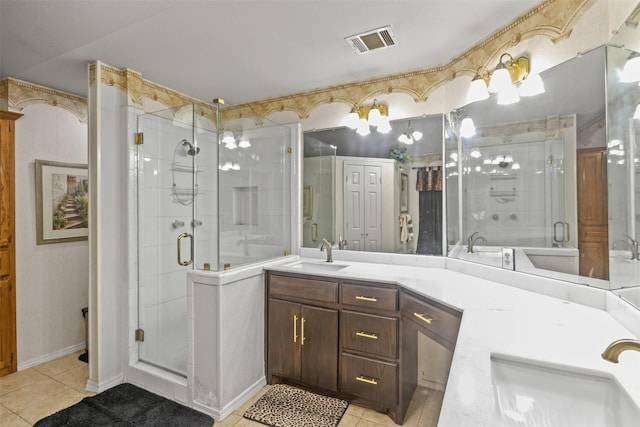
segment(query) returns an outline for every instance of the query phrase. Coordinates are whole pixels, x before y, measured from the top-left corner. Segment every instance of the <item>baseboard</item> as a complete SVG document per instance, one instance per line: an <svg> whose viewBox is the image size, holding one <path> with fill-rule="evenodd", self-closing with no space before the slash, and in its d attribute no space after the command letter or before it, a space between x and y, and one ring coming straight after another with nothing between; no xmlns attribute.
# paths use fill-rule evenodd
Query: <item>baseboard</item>
<svg viewBox="0 0 640 427"><path fill-rule="evenodd" d="M22 370L48 362L74 353L85 349L85 343L83 342L78 344L61 349L49 354L45 355L18 363L18 371Z"/></svg>
<svg viewBox="0 0 640 427"><path fill-rule="evenodd" d="M424 379L418 379L417 384L418 386L430 389L444 392L445 390L445 384L442 384Z"/></svg>
<svg viewBox="0 0 640 427"><path fill-rule="evenodd" d="M111 388L124 382L124 379L122 375L120 375L108 380L98 383L88 380L86 386L85 386L87 390L97 393L107 390Z"/></svg>
<svg viewBox="0 0 640 427"><path fill-rule="evenodd" d="M211 416L218 422L223 420L230 415L237 409L239 408L260 391L266 384L266 379L263 375L260 379L245 390L230 402L220 409L215 409L205 405L200 404L193 400L190 405L192 408Z"/></svg>

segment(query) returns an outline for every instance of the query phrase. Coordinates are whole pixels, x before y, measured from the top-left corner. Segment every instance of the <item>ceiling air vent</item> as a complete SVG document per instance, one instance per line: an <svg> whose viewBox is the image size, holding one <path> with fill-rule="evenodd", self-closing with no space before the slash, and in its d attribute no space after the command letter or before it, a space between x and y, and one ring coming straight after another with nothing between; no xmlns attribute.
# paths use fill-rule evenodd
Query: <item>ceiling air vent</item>
<svg viewBox="0 0 640 427"><path fill-rule="evenodd" d="M377 49L390 47L396 45L395 36L391 27L387 26L381 28L369 31L359 34L351 36L345 38L346 41L357 53L362 54Z"/></svg>

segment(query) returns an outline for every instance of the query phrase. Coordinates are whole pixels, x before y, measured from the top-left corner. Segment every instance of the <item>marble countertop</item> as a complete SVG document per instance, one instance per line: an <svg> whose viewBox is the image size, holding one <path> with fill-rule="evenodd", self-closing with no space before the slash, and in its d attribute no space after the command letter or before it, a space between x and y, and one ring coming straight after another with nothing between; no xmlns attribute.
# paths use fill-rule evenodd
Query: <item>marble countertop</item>
<svg viewBox="0 0 640 427"><path fill-rule="evenodd" d="M620 363L613 364L601 359L601 353L613 340L636 337L604 310L537 293L446 269L337 261L334 265L345 264L345 269L310 273L324 276L393 282L401 286L464 311L446 389L439 423L439 427L495 426L496 405L491 382L491 354L499 354L572 369L596 371L615 378L640 407L640 352L626 351L620 357ZM321 260L301 258L270 266L269 270L302 273L303 271L287 266L299 261L322 263Z"/></svg>

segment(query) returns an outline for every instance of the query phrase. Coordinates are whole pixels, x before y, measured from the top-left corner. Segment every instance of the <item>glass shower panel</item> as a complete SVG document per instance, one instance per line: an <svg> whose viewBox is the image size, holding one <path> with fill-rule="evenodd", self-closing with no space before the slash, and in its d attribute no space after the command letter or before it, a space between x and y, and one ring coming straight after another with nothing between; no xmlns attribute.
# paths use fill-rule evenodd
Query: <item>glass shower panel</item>
<svg viewBox="0 0 640 427"><path fill-rule="evenodd" d="M335 235L336 213L335 201L336 187L336 147L327 143L318 140L310 136L305 136L304 141L302 218L303 222L303 247L314 247L320 245L322 237L334 241L339 241Z"/></svg>
<svg viewBox="0 0 640 427"><path fill-rule="evenodd" d="M292 186L291 167L293 148L292 130L288 127L270 123L262 119L258 121L245 118L226 122L222 125L219 143L218 180L218 270L226 269L253 262L285 255L290 252L291 240L291 202ZM212 246L208 254L198 254L198 268L209 259L215 258ZM202 215L198 205L198 218ZM220 114L224 118L224 109Z"/></svg>
<svg viewBox="0 0 640 427"><path fill-rule="evenodd" d="M137 158L136 173L138 233L138 328L144 333L139 337L138 360L182 376L187 374L187 302L186 271L193 269L192 231L192 225L194 203L197 196L194 171L198 169L198 160L201 155L193 130L193 110L187 107L138 116L138 132L143 134L143 143L137 146Z"/></svg>

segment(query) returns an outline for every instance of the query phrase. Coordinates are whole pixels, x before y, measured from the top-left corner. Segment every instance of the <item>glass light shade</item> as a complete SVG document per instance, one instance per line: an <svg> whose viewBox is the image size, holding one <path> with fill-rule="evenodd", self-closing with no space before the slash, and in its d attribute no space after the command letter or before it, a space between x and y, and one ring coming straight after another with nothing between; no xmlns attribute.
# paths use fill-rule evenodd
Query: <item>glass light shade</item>
<svg viewBox="0 0 640 427"><path fill-rule="evenodd" d="M511 76L506 68L499 68L495 71L491 77L490 82L488 89L490 93L500 93L506 90L512 86Z"/></svg>
<svg viewBox="0 0 640 427"><path fill-rule="evenodd" d="M233 163L232 167L230 168L233 170L240 170L240 165L237 163Z"/></svg>
<svg viewBox="0 0 640 427"><path fill-rule="evenodd" d="M640 56L632 55L626 62L620 75L620 82L626 83L640 81Z"/></svg>
<svg viewBox="0 0 640 427"><path fill-rule="evenodd" d="M535 96L546 92L541 78L539 74L534 75L530 75L525 79L523 81L519 88L519 95L523 97L531 96Z"/></svg>
<svg viewBox="0 0 640 427"><path fill-rule="evenodd" d="M469 138L475 135L476 129L472 119L468 117L463 119L460 125L460 135L465 138Z"/></svg>
<svg viewBox="0 0 640 427"><path fill-rule="evenodd" d="M358 110L355 106L349 114L345 122L345 126L346 126L352 129L356 129L358 126L360 118L359 115Z"/></svg>
<svg viewBox="0 0 640 427"><path fill-rule="evenodd" d="M226 171L230 170L232 167L232 163L230 161L226 161L221 167L221 170Z"/></svg>
<svg viewBox="0 0 640 427"><path fill-rule="evenodd" d="M370 126L374 126L375 127L379 126L382 117L378 108L376 107L372 107L369 111L368 115L368 119L367 119Z"/></svg>
<svg viewBox="0 0 640 427"><path fill-rule="evenodd" d="M475 149L471 151L469 155L473 158L480 158L482 156L481 152L477 149Z"/></svg>
<svg viewBox="0 0 640 427"><path fill-rule="evenodd" d="M512 155L507 155L505 156L504 157L504 162L511 163L513 162L513 158Z"/></svg>
<svg viewBox="0 0 640 427"><path fill-rule="evenodd" d="M514 162L512 165L512 169L515 170L520 169L520 165L519 162Z"/></svg>
<svg viewBox="0 0 640 427"><path fill-rule="evenodd" d="M500 105L508 105L516 103L520 101L520 97L518 91L516 87L511 84L508 88L498 93L498 97L497 104Z"/></svg>
<svg viewBox="0 0 640 427"><path fill-rule="evenodd" d="M469 88L467 96L467 104L479 101L489 99L489 92L485 81L480 77L478 77L473 79Z"/></svg>
<svg viewBox="0 0 640 427"><path fill-rule="evenodd" d="M224 131L223 135L222 142L226 144L235 143L235 137L234 137L232 132L227 130L228 131Z"/></svg>
<svg viewBox="0 0 640 427"><path fill-rule="evenodd" d="M379 125L378 124L377 131L380 133L385 134L389 133L392 129L389 122L388 118L384 117L382 117L382 118Z"/></svg>
<svg viewBox="0 0 640 427"><path fill-rule="evenodd" d="M405 144L412 144L413 142L413 141L405 132L398 137L398 141Z"/></svg>
<svg viewBox="0 0 640 427"><path fill-rule="evenodd" d="M369 135L370 133L370 129L367 120L361 119L363 120L360 120L356 131L359 135L364 136Z"/></svg>
<svg viewBox="0 0 640 427"><path fill-rule="evenodd" d="M238 147L234 139L233 141L225 144L225 147L230 150L236 149Z"/></svg>
<svg viewBox="0 0 640 427"><path fill-rule="evenodd" d="M418 141L422 139L423 134L422 132L413 130L411 134L412 138L414 141Z"/></svg>
<svg viewBox="0 0 640 427"><path fill-rule="evenodd" d="M249 138L242 136L239 141L238 146L241 148L247 148L251 146L251 144Z"/></svg>
<svg viewBox="0 0 640 427"><path fill-rule="evenodd" d="M640 104L636 107L635 112L633 118L633 119L640 120Z"/></svg>

